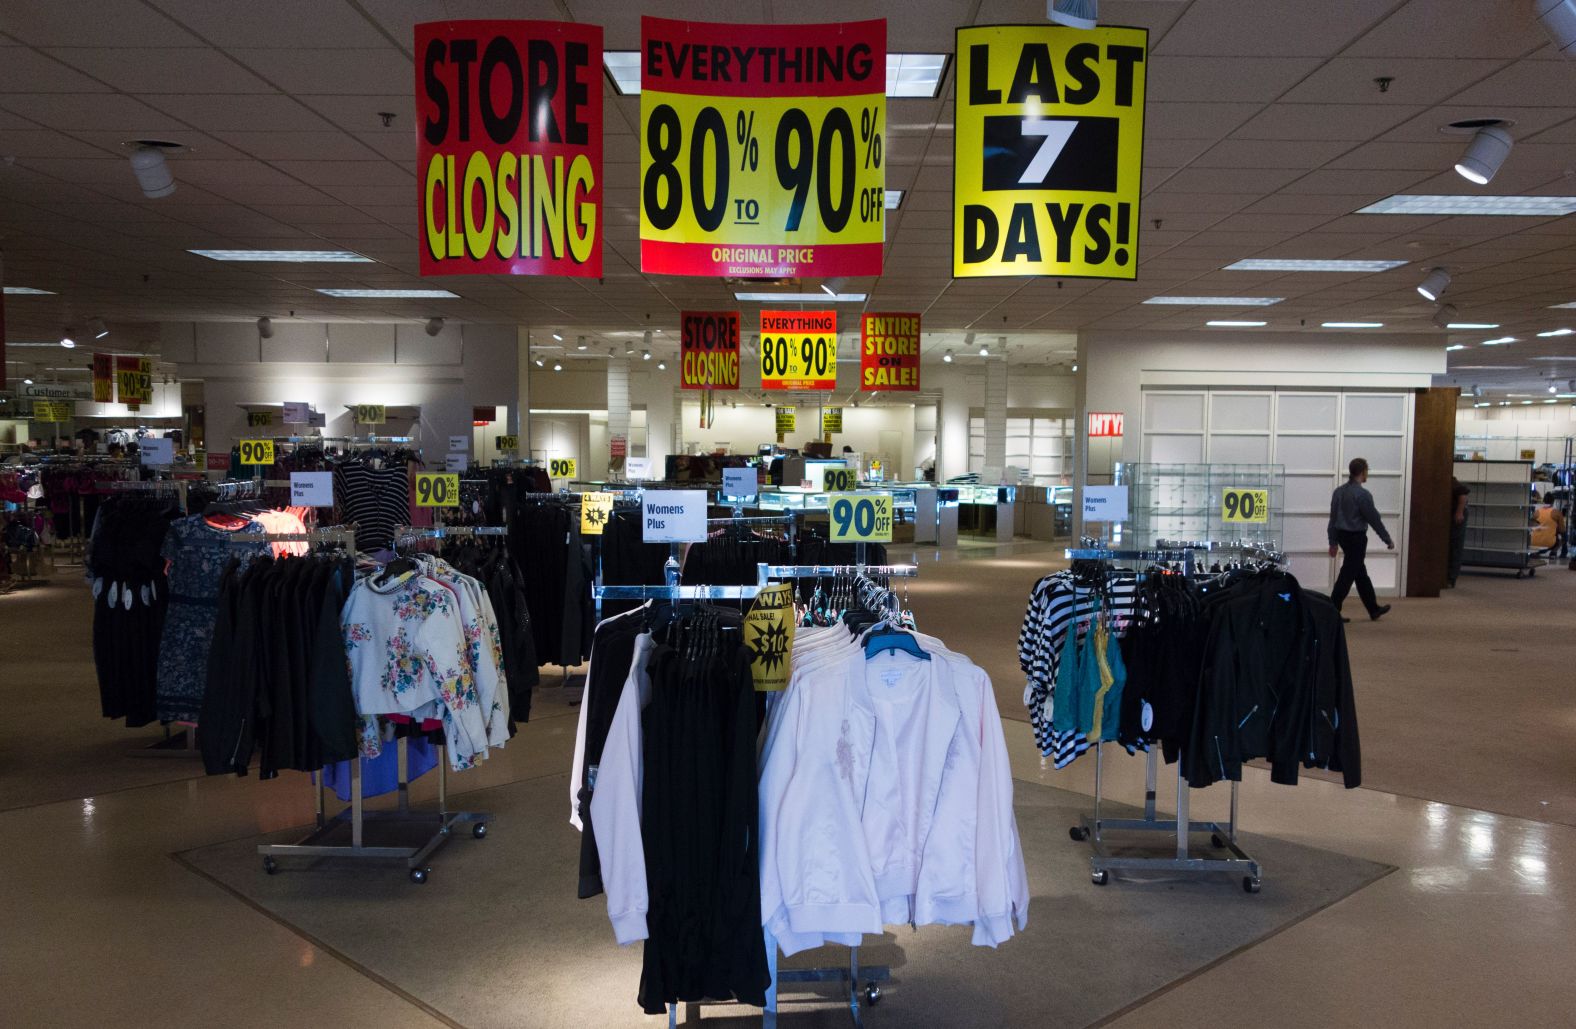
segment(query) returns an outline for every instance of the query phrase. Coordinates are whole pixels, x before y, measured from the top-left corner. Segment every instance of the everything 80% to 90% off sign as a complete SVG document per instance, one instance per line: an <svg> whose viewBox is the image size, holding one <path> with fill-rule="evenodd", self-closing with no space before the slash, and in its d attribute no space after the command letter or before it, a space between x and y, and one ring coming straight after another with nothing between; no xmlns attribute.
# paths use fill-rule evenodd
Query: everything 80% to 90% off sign
<svg viewBox="0 0 1576 1029"><path fill-rule="evenodd" d="M795 233L808 229L816 238L831 238L843 233L856 212L860 223L879 226L884 217L882 110L873 106L860 106L857 144L850 108L817 97L785 102L756 99L735 111L731 138L722 112L712 104L695 107L687 132L676 105L663 102L652 109L646 125L648 161L642 184L642 205L647 222L660 231L675 228L684 212L687 191L691 217L701 233L716 233L731 213L733 226L762 226L769 233L736 241L767 243L777 240L777 226L763 226L762 197L735 193L769 191L773 181L760 173L761 136L756 127L757 108L772 138L767 167L777 186L790 194L780 231ZM733 169L733 146L738 148L737 170ZM767 201L767 212L783 206ZM813 223L804 224L807 210Z"/></svg>

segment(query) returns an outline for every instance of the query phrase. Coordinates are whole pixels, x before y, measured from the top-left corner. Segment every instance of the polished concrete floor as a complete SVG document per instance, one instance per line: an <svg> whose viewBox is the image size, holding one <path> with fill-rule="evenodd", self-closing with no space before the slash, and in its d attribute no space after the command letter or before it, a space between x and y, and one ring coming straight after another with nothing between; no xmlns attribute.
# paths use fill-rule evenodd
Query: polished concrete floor
<svg viewBox="0 0 1576 1029"><path fill-rule="evenodd" d="M1550 567L1532 581L1474 574L1440 600L1401 601L1381 624L1354 623L1350 633L1369 782L1358 791L1310 777L1291 790L1250 769L1242 786L1244 821L1255 832L1396 866L1399 871L1136 1002L1108 1022L1119 1026L1570 1026L1570 976L1576 965L1576 688L1573 684L1576 574ZM302 776L274 780L192 777L196 770L128 754L157 733L119 729L97 719L83 588L60 574L54 585L0 598L0 695L12 716L0 728L0 987L0 1023L21 1026L392 1026L450 1024L397 982L375 975L197 873L176 855L195 848L305 823L312 808ZM922 626L979 660L996 679L1005 715L1017 716L1013 647L1027 587L1057 553L1045 544L1020 544L925 558L912 601ZM498 758L454 781L456 791L560 773L568 764L574 724L570 695L543 690L537 719ZM1124 923L1105 937L1059 938L1055 910L1039 909L1022 945L1044 948L1046 976L1058 975L1057 948L1103 948L1121 962L1124 934L1146 930ZM1091 790L1093 765L1085 760L1060 773L1042 767L1025 722L1006 726L1017 778L1082 792ZM1106 763L1111 793L1133 799L1141 789L1142 761L1122 758ZM485 963L488 940L445 939L441 927L410 925L438 946L471 946ZM1194 812L1224 813L1224 789L1195 795ZM1224 883L1221 904L1253 903Z"/></svg>

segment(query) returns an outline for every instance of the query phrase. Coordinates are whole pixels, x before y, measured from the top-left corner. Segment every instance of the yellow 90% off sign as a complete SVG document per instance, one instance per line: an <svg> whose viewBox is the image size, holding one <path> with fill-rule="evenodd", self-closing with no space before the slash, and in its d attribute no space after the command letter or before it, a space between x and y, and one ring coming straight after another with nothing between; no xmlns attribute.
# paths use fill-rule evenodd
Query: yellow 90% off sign
<svg viewBox="0 0 1576 1029"><path fill-rule="evenodd" d="M835 542L890 542L892 538L893 508L891 495L870 493L837 493L828 496L828 510L830 525L830 541Z"/></svg>
<svg viewBox="0 0 1576 1029"><path fill-rule="evenodd" d="M857 482L857 474L854 470L845 468L828 468L824 474L823 485L825 492L843 492L855 489Z"/></svg>
<svg viewBox="0 0 1576 1029"><path fill-rule="evenodd" d="M880 274L884 238L883 132L886 113L885 20L819 25L722 25L642 18L641 240L644 273L745 276L812 276Z"/></svg>
<svg viewBox="0 0 1576 1029"><path fill-rule="evenodd" d="M459 495L459 475L451 473L418 473L415 480L416 501L417 507L458 507L460 502Z"/></svg>
<svg viewBox="0 0 1576 1029"><path fill-rule="evenodd" d="M358 404L353 407L354 421L359 424L368 425L384 424L386 411L384 405L378 404Z"/></svg>
<svg viewBox="0 0 1576 1029"><path fill-rule="evenodd" d="M549 472L550 478L566 478L573 479L576 474L576 459L559 458L549 460Z"/></svg>
<svg viewBox="0 0 1576 1029"><path fill-rule="evenodd" d="M1222 491L1222 521L1228 523L1266 523L1268 519L1268 490L1259 488L1227 488Z"/></svg>
<svg viewBox="0 0 1576 1029"><path fill-rule="evenodd" d="M275 460L275 452L274 441L269 439L255 440L240 440L239 447L240 460L242 465L251 466L272 465Z"/></svg>
<svg viewBox="0 0 1576 1029"><path fill-rule="evenodd" d="M505 452L509 452L518 450L518 435L501 435L496 437L496 449Z"/></svg>

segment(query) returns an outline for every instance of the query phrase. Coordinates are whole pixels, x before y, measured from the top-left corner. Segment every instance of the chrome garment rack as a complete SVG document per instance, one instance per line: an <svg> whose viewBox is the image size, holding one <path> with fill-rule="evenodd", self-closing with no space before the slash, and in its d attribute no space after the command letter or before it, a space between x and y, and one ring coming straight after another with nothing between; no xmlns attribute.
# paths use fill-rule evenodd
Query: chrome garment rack
<svg viewBox="0 0 1576 1029"><path fill-rule="evenodd" d="M1262 881L1262 867L1238 842L1239 780L1230 781L1230 814L1225 826L1216 821L1195 821L1190 819L1190 787L1183 773L1181 760L1177 762L1176 817L1162 820L1157 814L1158 745L1152 743L1146 750L1146 780L1143 818L1107 818L1103 816L1103 742L1094 744L1096 768L1093 813L1081 816L1078 824L1070 828L1069 835L1075 841L1091 843L1091 881L1096 885L1108 885L1113 871L1155 871L1193 875L1240 874L1245 892L1258 894ZM1213 550L1206 545L1146 550L1119 550L1087 547L1065 550L1066 558L1073 560L1130 561L1180 563L1187 578L1197 575L1197 553ZM1175 853L1173 857L1114 855L1106 845L1106 831L1162 832L1175 837ZM1213 846L1228 853L1228 857L1199 857L1190 852L1190 833L1210 833Z"/></svg>
<svg viewBox="0 0 1576 1029"><path fill-rule="evenodd" d="M469 824L473 838L484 839L492 816L484 812L451 811L447 809L448 749L440 744L438 756L438 802L437 811L414 811L409 804L409 758L407 738L396 740L398 776L396 809L367 811L364 804L361 756L351 760L351 799L349 807L330 817L325 814L325 778L321 770L310 773L315 803L315 829L304 838L294 844L262 844L257 847L264 871L271 876L279 871L278 858L340 858L370 860L403 860L413 883L424 884L432 872L425 861L453 837L455 826ZM378 824L427 827L432 830L425 840L413 846L368 845L364 839L365 824L370 821ZM352 841L348 844L325 842L331 834L348 823Z"/></svg>

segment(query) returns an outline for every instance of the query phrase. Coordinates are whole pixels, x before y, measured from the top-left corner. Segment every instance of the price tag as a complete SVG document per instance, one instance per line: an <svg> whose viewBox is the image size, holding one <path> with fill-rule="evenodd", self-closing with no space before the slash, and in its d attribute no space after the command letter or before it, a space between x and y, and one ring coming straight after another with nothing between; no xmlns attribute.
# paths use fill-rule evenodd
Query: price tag
<svg viewBox="0 0 1576 1029"><path fill-rule="evenodd" d="M795 629L792 583L779 583L760 590L745 618L744 632L745 644L753 656L751 668L755 691L772 692L784 689L790 676L790 660Z"/></svg>
<svg viewBox="0 0 1576 1029"><path fill-rule="evenodd" d="M1127 486L1085 486L1083 498L1083 516L1085 521L1102 522L1127 522L1129 499Z"/></svg>
<svg viewBox="0 0 1576 1029"><path fill-rule="evenodd" d="M810 277L877 275L881 273L884 224L883 138L886 118L886 22L882 20L833 24L712 24L643 17L641 32L641 267L645 273L751 277Z"/></svg>
<svg viewBox="0 0 1576 1029"><path fill-rule="evenodd" d="M259 411L248 411L247 420L248 427L270 427L273 423L273 412L268 410L263 410Z"/></svg>
<svg viewBox="0 0 1576 1029"><path fill-rule="evenodd" d="M251 439L240 441L239 446L241 465L254 466L272 465L275 460L274 441L270 439Z"/></svg>
<svg viewBox="0 0 1576 1029"><path fill-rule="evenodd" d="M173 439L146 437L139 441L139 455L140 463L144 465L156 465L161 466L174 464L174 446Z"/></svg>
<svg viewBox="0 0 1576 1029"><path fill-rule="evenodd" d="M755 499L758 493L758 476L755 468L723 468L723 495L732 500L743 501Z"/></svg>
<svg viewBox="0 0 1576 1029"><path fill-rule="evenodd" d="M581 535L601 535L611 517L615 497L611 493L593 492L582 494L581 502Z"/></svg>
<svg viewBox="0 0 1576 1029"><path fill-rule="evenodd" d="M761 311L760 365L762 390L832 390L836 388L837 350L836 313L832 311Z"/></svg>
<svg viewBox="0 0 1576 1029"><path fill-rule="evenodd" d="M416 475L415 486L417 507L459 507L459 478L457 474L447 473L422 473Z"/></svg>
<svg viewBox="0 0 1576 1029"><path fill-rule="evenodd" d="M377 425L385 423L385 406L380 404L358 404L353 407L354 421L359 424L366 425Z"/></svg>
<svg viewBox="0 0 1576 1029"><path fill-rule="evenodd" d="M644 493L642 503L642 529L644 543L674 543L703 542L707 536L707 508L708 494L704 491L677 491L657 490Z"/></svg>
<svg viewBox="0 0 1576 1029"><path fill-rule="evenodd" d="M333 472L292 472L290 476L292 505L311 507L332 507L334 503L332 480Z"/></svg>
<svg viewBox="0 0 1576 1029"><path fill-rule="evenodd" d="M466 435L452 435L448 437L448 450L450 453L461 452L469 452L471 440L470 436Z"/></svg>
<svg viewBox="0 0 1576 1029"><path fill-rule="evenodd" d="M864 492L831 494L828 498L828 511L831 529L829 538L833 542L890 542L892 538L893 506L891 495Z"/></svg>
<svg viewBox="0 0 1576 1029"><path fill-rule="evenodd" d="M549 460L549 472L550 478L557 479L561 478L572 479L576 476L576 460L571 458L555 458Z"/></svg>
<svg viewBox="0 0 1576 1029"><path fill-rule="evenodd" d="M495 438L496 449L503 452L513 452L518 450L518 435L500 435Z"/></svg>
<svg viewBox="0 0 1576 1029"><path fill-rule="evenodd" d="M857 485L857 474L855 470L846 468L833 468L827 467L823 475L823 492L845 492L854 490Z"/></svg>
<svg viewBox="0 0 1576 1029"><path fill-rule="evenodd" d="M283 406L283 413L282 420L287 424L308 424L311 419L311 408L308 402L285 402Z"/></svg>
<svg viewBox="0 0 1576 1029"><path fill-rule="evenodd" d="M1221 519L1227 523L1266 523L1268 519L1268 490L1263 488L1227 488L1222 491Z"/></svg>
<svg viewBox="0 0 1576 1029"><path fill-rule="evenodd" d="M445 458L445 468L446 472L457 473L466 471L469 466L469 455L462 453L448 453Z"/></svg>
<svg viewBox="0 0 1576 1029"><path fill-rule="evenodd" d="M779 406L775 410L775 430L777 435L782 436L792 433L796 430L796 409L792 406Z"/></svg>

